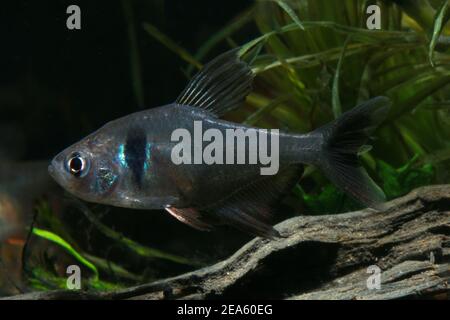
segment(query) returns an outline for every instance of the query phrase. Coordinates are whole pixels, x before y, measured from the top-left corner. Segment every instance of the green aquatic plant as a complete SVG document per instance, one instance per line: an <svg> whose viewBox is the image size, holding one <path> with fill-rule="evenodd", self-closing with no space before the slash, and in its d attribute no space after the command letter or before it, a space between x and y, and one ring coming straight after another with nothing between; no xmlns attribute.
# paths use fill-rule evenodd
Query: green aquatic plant
<svg viewBox="0 0 450 320"><path fill-rule="evenodd" d="M376 140L372 141L373 148L362 156L362 161L379 184L384 186L388 197L393 198L406 193L419 185L448 182L450 138L449 96L450 70L450 34L448 1L387 1L362 1L295 0L273 1L254 1L254 5L208 40L208 51L223 40L229 43L241 43L241 55L255 48L260 53L252 64L253 70L257 75L253 93L248 97L246 106L229 115L232 119L262 127L279 128L300 132L310 131L330 121L341 113L374 96L386 95L394 102L387 120L375 134ZM325 198L334 199L330 184L319 172L312 170L303 183L307 185L307 191L295 193L307 204L319 200L326 205L311 211L335 212L330 203L337 205L335 200L326 201ZM243 43L235 39L242 38L237 28L232 28L236 20L241 21L243 25L255 24L261 34ZM365 24L369 16L365 8L374 4L380 7L381 30L369 30ZM201 48L193 57L199 59L206 56L205 48ZM338 211L348 209L351 205L344 205ZM416 176L413 180L399 177ZM419 168L413 163L423 163Z"/></svg>
<svg viewBox="0 0 450 320"><path fill-rule="evenodd" d="M112 240L117 242L132 252L138 255L147 259L160 259L169 261L174 263L186 265L191 266L203 266L203 264L196 261L162 251L157 249L142 245L112 229L101 223L98 219L85 205L80 202L79 201L77 205L79 208L89 220L100 232Z"/></svg>
<svg viewBox="0 0 450 320"><path fill-rule="evenodd" d="M248 98L245 106L227 115L235 121L267 128L278 128L295 132L308 132L330 121L359 103L377 95L387 95L394 103L387 120L376 132L372 147L361 150L361 160L390 199L400 196L419 186L437 183L450 183L450 26L448 22L450 15L449 0L259 0L235 16L231 22L214 34L195 52L189 52L150 22L140 23L136 18L135 2L122 0L122 6L128 33L131 78L134 95L139 107L144 105L143 73L139 45L140 30L157 40L187 64L185 74L190 76L218 52L212 52L219 45L232 47L241 46L240 52L243 57L251 56L252 69L256 74L254 90ZM59 218L53 214L47 202L38 204L39 227L32 228L32 236L56 247L89 272L90 277L83 277L83 288L90 290L110 290L121 287L123 282L136 283L154 280L118 263L97 256L83 246ZM302 180L293 190L294 200L302 204L305 214L331 214L355 209L359 206L334 186L318 171L310 167L305 170ZM199 267L203 263L141 244L103 224L96 213L82 210L89 221L102 236L125 252L146 261L171 263L178 266ZM35 289L65 288L67 279L43 263L29 263L27 268L29 282ZM374 4L380 7L381 30L369 30L366 25L368 15L365 8ZM250 35L248 30L257 30Z"/></svg>
<svg viewBox="0 0 450 320"><path fill-rule="evenodd" d="M44 291L58 289L67 289L67 278L62 277L54 275L53 273L42 267L37 266L33 267L30 273L29 282L30 286L36 290ZM94 291L99 291L116 290L124 287L119 284L113 283L98 279L99 278L87 278L89 279L81 278L81 289L85 290Z"/></svg>
<svg viewBox="0 0 450 320"><path fill-rule="evenodd" d="M24 249L24 269L29 285L38 290L46 290L58 288L62 289L66 288L67 275L60 275L56 270L65 270L68 261L58 254L56 258L48 257L47 250L54 252L59 248L68 254L73 262L88 271L89 276L82 276L82 287L86 290L107 290L121 288L126 282L135 284L154 279L148 276L139 276L129 271L118 263L101 258L93 254L86 252L72 235L68 227L55 215L47 201L39 201L35 209L37 220L34 224L42 225L43 227L32 226L31 232L32 238L28 239ZM164 260L176 264L190 266L203 266L199 262L172 254L147 246L142 245L102 224L98 218L83 204L77 201L77 207L98 230L112 241L118 243L125 252L129 252L145 259L158 260ZM38 239L42 239L53 245L54 249L38 243L33 243ZM104 279L115 279L114 283ZM38 256L37 260L30 256ZM33 249L29 248L33 244Z"/></svg>
<svg viewBox="0 0 450 320"><path fill-rule="evenodd" d="M95 265L87 259L83 257L83 255L79 253L66 241L62 238L56 234L50 231L34 227L32 230L33 234L42 238L46 239L55 243L66 250L70 254L80 263L85 266L92 271L94 275L94 279L98 280L99 273Z"/></svg>
<svg viewBox="0 0 450 320"><path fill-rule="evenodd" d="M447 0L444 0L440 8L436 14L434 23L432 36L431 40L429 44L429 56L430 64L434 67L435 65L433 59L433 55L436 44L438 40L443 27L446 11L447 13L448 6L449 4Z"/></svg>

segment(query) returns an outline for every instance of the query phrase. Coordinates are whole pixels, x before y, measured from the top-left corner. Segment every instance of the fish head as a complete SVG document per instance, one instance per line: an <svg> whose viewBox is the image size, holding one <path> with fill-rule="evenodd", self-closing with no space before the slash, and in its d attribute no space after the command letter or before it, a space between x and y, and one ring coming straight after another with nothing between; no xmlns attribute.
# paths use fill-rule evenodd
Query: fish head
<svg viewBox="0 0 450 320"><path fill-rule="evenodd" d="M112 152L111 139L106 135L99 134L89 136L77 143L67 148L53 158L48 168L49 173L57 183L70 193L77 197L89 202L106 203L110 201L114 190L117 185L119 174L119 169L116 163L112 161L113 157Z"/></svg>

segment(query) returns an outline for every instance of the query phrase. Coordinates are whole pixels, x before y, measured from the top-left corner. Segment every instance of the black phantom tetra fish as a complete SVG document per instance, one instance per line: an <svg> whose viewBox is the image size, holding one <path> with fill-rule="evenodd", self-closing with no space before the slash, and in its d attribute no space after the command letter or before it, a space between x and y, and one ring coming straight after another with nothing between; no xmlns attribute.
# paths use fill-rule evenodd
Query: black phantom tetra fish
<svg viewBox="0 0 450 320"><path fill-rule="evenodd" d="M121 207L144 209L164 208L179 220L197 229L208 230L215 224L226 223L252 234L267 237L279 236L278 232L268 224L268 218L281 197L293 187L303 173L303 163L318 166L331 181L348 194L370 207L379 208L385 200L383 192L373 181L359 164L357 153L370 134L386 116L390 103L386 97L376 97L343 114L336 120L308 134L270 133L279 135L279 171L274 175L261 175L262 164L174 164L170 154L179 141L172 141L171 136L176 129L183 128L194 134L194 122L201 123L203 130L214 128L225 134L226 129L250 129L251 127L222 120L218 117L239 106L250 91L254 74L246 63L239 59L237 51L233 50L222 54L204 67L202 71L193 78L179 98L172 104L132 114L110 122L56 156L49 167L49 172L60 185L83 200ZM252 128L260 132L265 130Z"/></svg>

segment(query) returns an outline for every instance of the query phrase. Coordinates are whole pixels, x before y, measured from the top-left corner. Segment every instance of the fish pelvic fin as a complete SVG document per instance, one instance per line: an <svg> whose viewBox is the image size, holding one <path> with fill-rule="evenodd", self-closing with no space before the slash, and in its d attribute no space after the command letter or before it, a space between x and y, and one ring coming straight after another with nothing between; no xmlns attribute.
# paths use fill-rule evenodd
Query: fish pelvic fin
<svg viewBox="0 0 450 320"><path fill-rule="evenodd" d="M234 109L242 104L251 90L254 74L247 63L240 59L237 49L233 49L220 55L204 66L200 72L193 77L184 90L177 99L176 103L182 105L186 105L204 109L217 116L221 116L227 112Z"/></svg>
<svg viewBox="0 0 450 320"><path fill-rule="evenodd" d="M385 195L381 188L373 181L366 171L360 164L358 158L358 153L369 138L370 135L385 118L389 110L391 103L389 99L385 97L379 96L365 102L346 112L334 121L314 131L323 137L323 143L320 156L318 157L317 164L332 182L351 197L374 209L383 210L385 207L384 203L386 199Z"/></svg>
<svg viewBox="0 0 450 320"><path fill-rule="evenodd" d="M198 230L203 231L210 231L213 227L208 222L203 221L201 213L197 209L193 208L178 208L169 206L164 209L174 217L181 222L186 224Z"/></svg>

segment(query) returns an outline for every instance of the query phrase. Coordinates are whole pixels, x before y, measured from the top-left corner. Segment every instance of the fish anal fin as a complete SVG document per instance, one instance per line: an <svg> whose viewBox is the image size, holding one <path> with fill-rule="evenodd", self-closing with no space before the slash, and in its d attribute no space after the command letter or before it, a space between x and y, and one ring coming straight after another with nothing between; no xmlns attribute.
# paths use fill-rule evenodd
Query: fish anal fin
<svg viewBox="0 0 450 320"><path fill-rule="evenodd" d="M197 209L193 208L177 208L169 206L164 209L178 220L181 222L186 224L198 230L203 231L209 231L213 228L211 225L201 220L201 213Z"/></svg>
<svg viewBox="0 0 450 320"><path fill-rule="evenodd" d="M202 70L192 78L185 89L176 100L176 104L191 106L201 108L208 111L217 116L219 116L237 107L244 102L246 96L250 93L254 75L248 64L239 58L237 49L233 49L220 55L204 66Z"/></svg>
<svg viewBox="0 0 450 320"><path fill-rule="evenodd" d="M205 209L207 211L212 213L222 221L243 231L254 235L269 238L275 238L281 235L269 224L275 210L283 196L289 192L299 180L303 172L303 166L299 165L291 165L280 170L276 175L270 176L264 176L237 190L223 199Z"/></svg>

